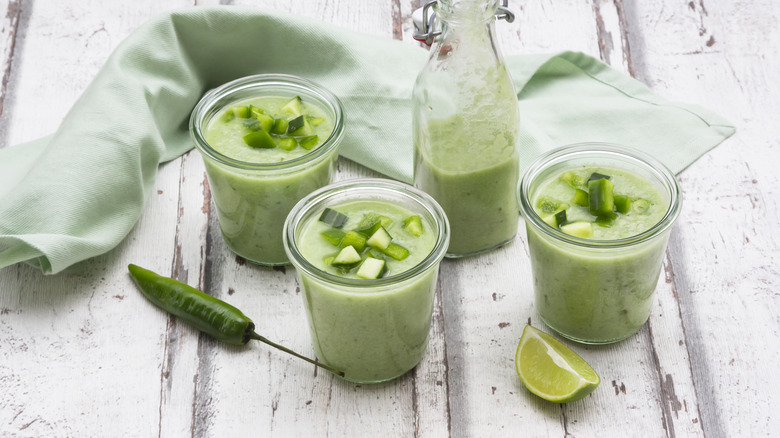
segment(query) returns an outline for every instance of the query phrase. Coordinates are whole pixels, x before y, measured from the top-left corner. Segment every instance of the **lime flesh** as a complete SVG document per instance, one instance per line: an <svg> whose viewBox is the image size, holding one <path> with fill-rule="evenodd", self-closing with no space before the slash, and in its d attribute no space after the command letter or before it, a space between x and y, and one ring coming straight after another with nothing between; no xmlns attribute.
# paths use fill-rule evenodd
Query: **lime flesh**
<svg viewBox="0 0 780 438"><path fill-rule="evenodd" d="M600 378L589 364L573 351L552 336L526 324L519 343L515 358L516 371L522 382L530 392L548 401L560 403L564 403L580 400L595 389L600 384Z"/></svg>

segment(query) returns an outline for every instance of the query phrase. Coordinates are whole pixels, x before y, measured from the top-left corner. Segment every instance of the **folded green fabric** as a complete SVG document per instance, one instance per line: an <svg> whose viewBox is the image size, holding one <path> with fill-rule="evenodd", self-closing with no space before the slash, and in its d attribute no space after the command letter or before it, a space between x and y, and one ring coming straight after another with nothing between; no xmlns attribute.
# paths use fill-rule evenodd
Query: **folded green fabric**
<svg viewBox="0 0 780 438"><path fill-rule="evenodd" d="M415 77L425 62L428 52L413 44L357 34L328 24L276 12L231 6L191 8L158 16L137 30L119 46L52 136L0 150L0 268L24 261L40 268L44 274L57 273L77 262L102 254L116 246L134 226L151 192L159 164L181 155L192 147L186 128L190 112L206 90L242 76L261 73L286 73L306 77L329 88L343 100L347 122L341 155L398 180L412 181L411 92ZM652 154L678 172L735 131L728 122L701 107L668 102L634 80L585 55L569 52L556 55L512 56L506 58L519 92L523 131L521 164L526 164L542 151L565 144L586 141L606 141L631 145Z"/></svg>

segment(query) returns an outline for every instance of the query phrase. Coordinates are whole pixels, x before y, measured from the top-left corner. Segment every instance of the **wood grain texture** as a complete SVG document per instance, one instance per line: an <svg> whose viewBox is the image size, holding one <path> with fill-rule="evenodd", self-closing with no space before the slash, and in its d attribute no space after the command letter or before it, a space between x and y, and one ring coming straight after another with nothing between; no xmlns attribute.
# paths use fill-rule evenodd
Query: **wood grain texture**
<svg viewBox="0 0 780 438"><path fill-rule="evenodd" d="M393 382L377 385L354 385L259 343L242 348L222 345L155 309L138 294L124 269L130 261L174 277L231 302L255 320L259 333L304 354L313 355L294 268L259 268L231 254L222 240L201 159L195 151L162 166L151 198L139 223L119 248L55 276L45 277L21 264L0 271L0 436L230 436L243 435L476 437L483 436L770 436L780 433L780 420L774 412L780 387L773 365L780 356L778 306L780 234L771 227L779 223L778 192L780 85L775 78L780 70L780 9L771 1L694 0L690 2L599 0L533 0L511 4L517 15L515 23L497 22L497 36L505 54L579 50L599 58L670 99L701 104L738 123L738 134L679 175L685 199L682 217L673 232L650 321L634 338L605 347L572 346L601 374L602 385L583 401L568 405L548 404L527 392L514 372L514 353L524 324L544 327L533 306L530 268L523 224L514 243L480 257L442 262L428 351L417 369ZM84 2L0 0L3 16L0 31L0 147L36 138L53 131L116 45L145 20L170 8L222 3L252 5L301 14L360 32L413 42L410 14L422 1L349 2L310 0L294 3L283 0ZM340 159L336 179L378 175L349 160ZM43 119L36 114L41 102L51 102Z"/></svg>
<svg viewBox="0 0 780 438"><path fill-rule="evenodd" d="M777 231L760 226L764 223L778 223L777 165L780 161L776 118L779 113L777 76L780 46L778 5L770 2L708 1L680 2L655 1L626 4L627 14L638 25L630 35L637 75L657 91L673 99L697 102L736 122L739 130L734 138L703 157L680 175L686 205L670 245L667 275L676 289L691 367L698 396L704 432L709 436L756 436L779 430L780 421L773 411L780 382L773 374L773 363L780 354L779 344L770 340L778 335L778 238Z"/></svg>

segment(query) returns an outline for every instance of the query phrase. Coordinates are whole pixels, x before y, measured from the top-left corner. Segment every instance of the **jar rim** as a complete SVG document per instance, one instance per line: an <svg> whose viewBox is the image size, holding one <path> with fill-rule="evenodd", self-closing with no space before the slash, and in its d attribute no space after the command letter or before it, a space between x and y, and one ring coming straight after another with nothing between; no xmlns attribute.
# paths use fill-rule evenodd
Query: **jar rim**
<svg viewBox="0 0 780 438"><path fill-rule="evenodd" d="M525 220L534 226L537 231L541 231L548 236L560 241L580 247L593 248L622 248L640 244L649 240L672 227L680 214L682 203L682 194L679 184L671 170L658 160L643 152L627 146L604 142L587 142L567 145L552 150L540 156L529 165L520 180L517 191L518 201ZM561 163L577 157L593 156L594 155L622 159L638 165L651 172L669 193L669 205L665 214L655 225L638 234L618 239L600 240L586 239L570 235L548 225L535 211L528 196L531 184L547 169L554 164Z"/></svg>
<svg viewBox="0 0 780 438"><path fill-rule="evenodd" d="M206 156L219 163L233 168L255 170L284 170L308 164L316 159L328 157L333 150L339 145L344 131L344 115L342 103L336 95L326 88L315 82L308 79L293 75L281 74L258 74L239 78L224 84L205 93L192 111L189 122L190 135L197 149ZM244 90L256 88L261 89L265 87L281 87L305 93L325 104L334 115L334 127L328 138L317 148L299 157L279 162L267 163L259 163L232 158L216 150L206 141L203 131L205 118L225 105L217 105L222 100Z"/></svg>
<svg viewBox="0 0 780 438"><path fill-rule="evenodd" d="M284 224L284 245L288 258L295 267L310 276L332 285L357 289L371 288L396 284L411 279L441 262L449 245L450 232L448 219L441 206L429 195L409 185L388 179L372 178L356 178L342 181L325 186L302 199L293 207ZM315 210L330 199L349 191L368 193L394 193L406 198L418 205L429 215L437 228L436 242L426 257L416 265L398 274L376 279L360 279L343 277L326 272L318 268L304 257L298 247L296 232L306 219L310 219L306 214Z"/></svg>

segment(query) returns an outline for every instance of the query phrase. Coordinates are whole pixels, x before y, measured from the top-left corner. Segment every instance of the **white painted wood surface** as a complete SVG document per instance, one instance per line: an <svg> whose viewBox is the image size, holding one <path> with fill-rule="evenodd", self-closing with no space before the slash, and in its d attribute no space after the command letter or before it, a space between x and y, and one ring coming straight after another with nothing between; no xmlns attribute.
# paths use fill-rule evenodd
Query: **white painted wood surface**
<svg viewBox="0 0 780 438"><path fill-rule="evenodd" d="M679 175L686 203L671 239L654 311L648 324L630 340L606 347L575 347L600 373L603 385L583 401L567 405L550 404L529 394L515 375L513 357L522 328L529 321L543 327L533 307L527 249L522 229L515 243L484 256L442 263L429 350L416 370L393 382L374 386L350 384L260 344L241 349L223 346L156 310L136 292L126 273L125 265L134 261L224 297L253 317L263 335L301 352L312 354L294 269L265 269L246 264L229 253L220 238L200 157L194 152L163 166L142 219L119 248L61 274L46 277L24 264L0 270L0 436L425 436L709 436L775 436L780 434L780 380L775 369L780 356L780 243L778 203L780 152L780 7L771 0L744 2L717 0L623 2L619 0L530 0L511 3L519 18L514 24L499 23L497 28L504 53L533 53L580 49L633 76L669 99L701 104L736 122L739 132ZM173 8L193 6L191 0L94 1L0 0L0 148L50 134L117 44L151 16ZM421 2L402 0L367 2L243 0L239 3L297 12L357 31L411 41L411 12ZM375 174L342 158L338 179Z"/></svg>

